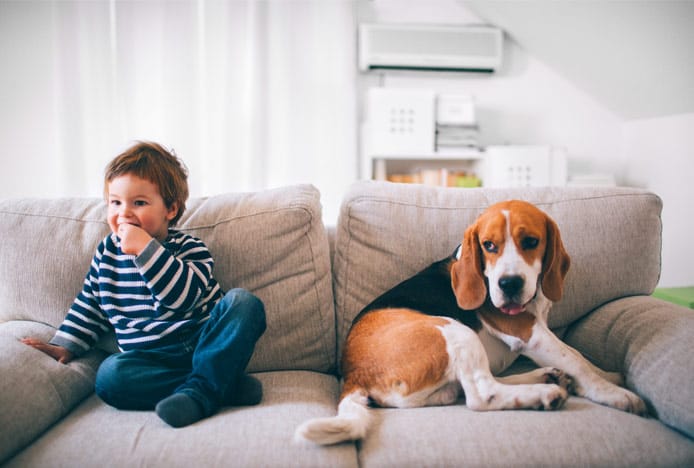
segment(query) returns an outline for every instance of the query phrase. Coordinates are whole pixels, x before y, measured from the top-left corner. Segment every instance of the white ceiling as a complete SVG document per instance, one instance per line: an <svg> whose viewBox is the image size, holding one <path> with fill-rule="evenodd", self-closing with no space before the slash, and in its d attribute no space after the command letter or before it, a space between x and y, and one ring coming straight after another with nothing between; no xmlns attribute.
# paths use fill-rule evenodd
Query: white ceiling
<svg viewBox="0 0 694 468"><path fill-rule="evenodd" d="M627 120L694 112L694 1L686 0L492 0L459 0L469 9L487 22L499 27L529 53L545 63L577 86L590 94L617 115Z"/></svg>

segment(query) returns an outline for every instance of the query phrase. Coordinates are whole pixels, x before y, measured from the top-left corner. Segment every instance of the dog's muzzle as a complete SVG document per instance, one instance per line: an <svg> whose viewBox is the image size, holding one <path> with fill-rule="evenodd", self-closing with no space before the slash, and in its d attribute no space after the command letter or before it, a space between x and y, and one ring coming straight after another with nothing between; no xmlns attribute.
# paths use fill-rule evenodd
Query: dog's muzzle
<svg viewBox="0 0 694 468"><path fill-rule="evenodd" d="M503 293L504 299L504 303L498 307L503 313L510 315L516 315L522 313L525 309L526 304L522 303L521 297L525 284L525 280L519 275L501 277L498 281L498 287Z"/></svg>

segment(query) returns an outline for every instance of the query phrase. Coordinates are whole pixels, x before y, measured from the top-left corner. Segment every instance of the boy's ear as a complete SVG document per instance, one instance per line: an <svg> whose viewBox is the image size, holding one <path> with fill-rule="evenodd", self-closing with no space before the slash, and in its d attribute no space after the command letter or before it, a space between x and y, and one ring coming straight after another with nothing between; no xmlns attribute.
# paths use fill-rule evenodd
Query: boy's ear
<svg viewBox="0 0 694 468"><path fill-rule="evenodd" d="M170 221L174 219L178 213L179 207L177 202L173 202L169 208L167 214L166 218L169 222Z"/></svg>

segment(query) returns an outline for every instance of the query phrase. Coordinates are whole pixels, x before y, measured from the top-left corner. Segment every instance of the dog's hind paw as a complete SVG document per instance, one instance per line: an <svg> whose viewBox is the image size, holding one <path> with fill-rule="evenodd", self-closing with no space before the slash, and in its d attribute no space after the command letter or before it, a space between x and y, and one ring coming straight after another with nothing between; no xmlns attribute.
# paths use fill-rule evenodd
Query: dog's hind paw
<svg viewBox="0 0 694 468"><path fill-rule="evenodd" d="M641 416L648 416L648 411L645 402L636 394L626 389L620 388L618 392L614 392L617 394L608 403L609 405L621 410Z"/></svg>

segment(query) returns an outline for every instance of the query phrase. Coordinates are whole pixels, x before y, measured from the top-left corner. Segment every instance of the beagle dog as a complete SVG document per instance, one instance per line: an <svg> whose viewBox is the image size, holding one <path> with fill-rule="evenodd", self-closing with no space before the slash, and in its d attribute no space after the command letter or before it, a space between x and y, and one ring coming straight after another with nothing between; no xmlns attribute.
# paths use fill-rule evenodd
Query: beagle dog
<svg viewBox="0 0 694 468"><path fill-rule="evenodd" d="M363 438L369 426L369 405L400 408L454 404L463 393L466 406L473 410L534 409L555 410L561 408L571 392L601 404L637 414L646 414L645 404L637 395L621 387L621 375L600 370L555 336L547 326L547 316L551 305L562 298L564 279L571 264L555 222L531 203L514 200L491 205L465 232L463 242L451 256L435 263L386 292L364 308L354 320L345 344L342 362L343 384L337 416L310 420L297 427L296 437L325 445ZM500 378L494 376L507 368L520 355L526 356L542 367L527 373Z"/></svg>

